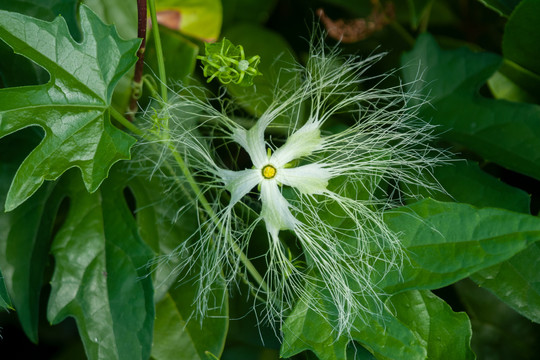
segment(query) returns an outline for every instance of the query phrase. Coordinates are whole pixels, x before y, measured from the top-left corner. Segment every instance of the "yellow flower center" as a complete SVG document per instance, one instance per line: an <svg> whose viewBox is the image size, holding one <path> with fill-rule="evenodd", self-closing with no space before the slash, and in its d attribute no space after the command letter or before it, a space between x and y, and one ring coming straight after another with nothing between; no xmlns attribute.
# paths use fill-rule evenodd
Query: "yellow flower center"
<svg viewBox="0 0 540 360"><path fill-rule="evenodd" d="M275 167L269 164L265 166L264 166L262 170L262 174L265 179L271 179L275 177L277 171Z"/></svg>

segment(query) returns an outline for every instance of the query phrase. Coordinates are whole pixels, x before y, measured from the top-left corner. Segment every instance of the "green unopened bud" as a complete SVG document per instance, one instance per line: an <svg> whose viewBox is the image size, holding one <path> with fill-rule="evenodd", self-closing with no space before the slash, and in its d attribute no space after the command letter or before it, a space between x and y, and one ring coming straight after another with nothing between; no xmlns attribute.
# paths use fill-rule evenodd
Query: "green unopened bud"
<svg viewBox="0 0 540 360"><path fill-rule="evenodd" d="M236 46L224 37L220 42L205 44L205 56L200 56L196 57L202 62L204 76L208 78L207 83L216 78L223 84L233 83L242 86L249 86L253 85L253 78L263 74L256 69L260 61L260 57L256 55L246 59L243 47L240 45Z"/></svg>

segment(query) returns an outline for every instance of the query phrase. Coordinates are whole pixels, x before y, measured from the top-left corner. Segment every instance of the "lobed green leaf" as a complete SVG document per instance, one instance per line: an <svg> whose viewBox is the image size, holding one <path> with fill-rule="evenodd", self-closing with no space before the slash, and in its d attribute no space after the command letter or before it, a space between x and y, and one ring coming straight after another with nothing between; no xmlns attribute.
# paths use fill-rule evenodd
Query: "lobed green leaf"
<svg viewBox="0 0 540 360"><path fill-rule="evenodd" d="M45 180L55 180L69 168L76 167L80 169L87 189L93 193L108 175L110 167L119 160L130 158L129 150L135 139L111 125L109 116L112 93L118 81L135 63L139 40L127 41L120 39L113 27L104 25L94 13L85 6L81 6L80 16L83 39L79 44L70 35L64 19L60 17L50 23L19 14L0 11L0 37L17 53L23 55L48 71L52 80L42 85L0 89L0 138L29 126L40 126L45 132L45 138L25 159L16 173L6 199L6 210L11 211L31 196Z"/></svg>
<svg viewBox="0 0 540 360"><path fill-rule="evenodd" d="M476 54L464 49L446 51L440 50L431 37L425 35L419 39L416 49L404 57L404 61L410 61L414 58L421 58L423 62L438 63L435 67L427 70L424 79L435 84L433 104L438 110L425 110L425 116L433 116L434 122L440 125L448 133L441 135L448 140L462 144L489 160L494 161L508 168L540 179L540 154L539 150L540 120L540 107L535 105L511 103L506 101L485 99L477 94L477 90L484 81L501 63L494 54L482 53ZM524 315L535 321L539 320L537 309L540 302L540 289L538 285L537 245L533 244L526 250L505 262L501 261L473 276L476 281L488 288L509 305ZM530 17L539 3L523 2L514 12L505 30L506 50L502 49L512 60L536 72L536 65L530 62L530 57L536 54L537 44L526 45L530 36L524 34L536 33L538 26ZM494 226L519 220L512 215L495 222L489 223L485 226ZM463 191L462 196L468 197L468 202L479 204L486 202L487 196L478 199ZM491 194L490 202L503 200ZM406 71L405 75L409 77L413 74ZM521 234L526 237L532 233Z"/></svg>
<svg viewBox="0 0 540 360"><path fill-rule="evenodd" d="M49 21L53 20L56 16L61 15L65 20L71 32L76 36L78 35L77 12L79 5L79 0L49 0L45 3L40 0L11 0L1 3L0 8L3 10L20 13L43 20Z"/></svg>
<svg viewBox="0 0 540 360"><path fill-rule="evenodd" d="M23 14L43 20L50 21L60 14L64 17L71 32L76 38L80 35L77 20L77 16L78 0L50 0L45 4L40 0L12 0L0 2L0 10L4 10ZM0 63L0 87L6 87L30 85L47 82L49 78L48 74L43 69L36 66L29 60L19 55L14 54L11 48L0 40L0 57L2 60Z"/></svg>

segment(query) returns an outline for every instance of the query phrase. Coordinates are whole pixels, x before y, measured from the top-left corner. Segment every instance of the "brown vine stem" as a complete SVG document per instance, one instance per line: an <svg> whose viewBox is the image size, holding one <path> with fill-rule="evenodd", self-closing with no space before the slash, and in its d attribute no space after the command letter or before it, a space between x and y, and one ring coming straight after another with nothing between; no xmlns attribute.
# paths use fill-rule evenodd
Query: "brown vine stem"
<svg viewBox="0 0 540 360"><path fill-rule="evenodd" d="M135 66L135 71L132 83L132 87L129 107L126 115L128 120L132 121L137 111L137 102L141 95L142 87L142 78L144 66L144 57L146 42L147 18L147 4L146 0L137 0L138 24L138 32L137 37L143 39L137 53L138 60Z"/></svg>

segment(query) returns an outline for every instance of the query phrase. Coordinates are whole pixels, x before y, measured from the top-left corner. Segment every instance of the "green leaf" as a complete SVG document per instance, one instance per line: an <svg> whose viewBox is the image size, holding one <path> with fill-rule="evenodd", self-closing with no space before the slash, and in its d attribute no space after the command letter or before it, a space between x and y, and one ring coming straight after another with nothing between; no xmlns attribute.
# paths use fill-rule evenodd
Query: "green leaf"
<svg viewBox="0 0 540 360"><path fill-rule="evenodd" d="M521 0L478 0L482 3L487 7L495 11L501 15L507 17L511 14L515 7L519 4Z"/></svg>
<svg viewBox="0 0 540 360"><path fill-rule="evenodd" d="M426 358L426 350L419 337L390 313L385 313L383 319L377 316L366 316L365 324L358 316L354 320L354 328L351 332L350 337L345 334L338 334L335 329L333 315L336 310L332 303L310 296L310 301L316 301L320 311L313 311L313 304L308 304L302 299L298 302L293 311L288 317L282 328L283 334L283 342L280 353L280 357L289 357L306 350L311 350L321 360L346 360L347 345L351 340L355 340L370 350L379 359L403 359L418 360Z"/></svg>
<svg viewBox="0 0 540 360"><path fill-rule="evenodd" d="M391 230L401 234L400 238L407 255L400 274L396 272L390 273L378 285L389 294L412 289L434 289L446 286L466 277L480 270L506 260L524 249L533 242L540 239L540 218L499 209L489 208L478 209L466 204L445 203L427 199L411 205L390 211L385 214L385 222Z"/></svg>
<svg viewBox="0 0 540 360"><path fill-rule="evenodd" d="M539 243L533 243L525 250L506 261L502 262L471 275L472 279L483 287L491 291L507 304L524 316L540 324L540 247ZM455 200L469 203L475 206L492 206L525 213L529 211L529 196L525 192L507 185L482 172L476 164L469 162L468 164L460 163L436 169L435 176ZM435 194L438 200L449 198L443 194Z"/></svg>
<svg viewBox="0 0 540 360"><path fill-rule="evenodd" d="M477 90L491 73L498 68L502 60L498 55L491 53L475 53L465 47L452 50L442 50L430 34L424 33L419 37L413 50L403 55L402 59L404 79L408 81L423 80L414 84L422 93L429 94L431 100L439 101L459 91L470 96L477 95ZM423 71L420 79L416 78L419 71ZM429 85L424 87L423 81L427 81ZM420 70L416 67L420 65Z"/></svg>
<svg viewBox="0 0 540 360"><path fill-rule="evenodd" d="M373 279L386 294L394 294L408 290L433 289L442 287L464 278L477 271L507 259L526 248L530 243L540 238L540 218L492 208L477 209L466 204L443 203L428 199L385 213L385 221L391 230L400 234L400 238L407 255L400 272L391 273L382 279ZM336 312L330 304L320 302L320 312L315 312L301 300L284 326L284 342L281 356L290 356L304 350L312 350L322 359L344 359L345 348L349 340L346 336L336 337L331 316L320 314L332 314ZM441 352L448 344L434 342L430 351L427 339L431 335L411 329L412 324L406 325L399 319L388 315L381 321L375 317L369 318L366 325L357 319L354 324L356 328L351 334L351 338L370 349L379 359L424 358L428 352ZM441 305L430 304L428 312L441 311ZM455 329L461 329L467 325L461 320L456 320ZM462 343L469 338L459 338Z"/></svg>
<svg viewBox="0 0 540 360"><path fill-rule="evenodd" d="M178 358L178 354L182 354L182 359L189 360L206 360L211 359L206 355L207 351L219 358L224 348L228 327L228 317L227 294L225 286L217 286L214 292L213 304L208 304L210 310L202 320L196 317L194 303L197 299L197 286L191 282L185 282L170 291L165 298L156 305L156 319L154 331L154 339L152 351L152 357L157 360L170 360Z"/></svg>
<svg viewBox="0 0 540 360"><path fill-rule="evenodd" d="M351 342L347 347L347 360L376 360L376 359L368 350L363 347L358 345L354 342Z"/></svg>
<svg viewBox="0 0 540 360"><path fill-rule="evenodd" d="M480 169L477 163L470 161L460 161L455 163L439 166L434 171L434 176L447 193L428 191L421 189L420 193L426 197L431 196L437 200L442 201L453 201L470 204L476 207L494 207L528 214L530 211L530 198L529 194L520 189L508 185L499 180Z"/></svg>
<svg viewBox="0 0 540 360"><path fill-rule="evenodd" d="M205 350L217 356L222 353L228 328L228 313L227 290L224 286L216 286L208 306L209 310L206 317L201 321L194 312L197 292L197 287L193 280L186 280L185 274L178 274L175 268L182 259L168 256L166 262L159 262L153 272L156 299L160 299L156 306L156 320L154 326L154 337L152 351L152 357L157 360L176 359L181 352L183 359L206 359ZM177 196L163 197L164 192L170 191L158 176L150 180L140 177L132 177L128 185L135 198L137 210L136 214L139 231L143 239L153 247L155 253L164 256L170 255L176 247L194 235L199 227L195 209L185 204L186 199L178 198ZM187 206L182 208L182 216L178 219L174 219L183 203ZM193 269L191 274L197 274L197 270ZM184 278L177 284L179 276Z"/></svg>
<svg viewBox="0 0 540 360"><path fill-rule="evenodd" d="M79 0L47 0L47 2L43 2L42 0L11 0L3 2L0 6L0 10L4 10L19 13L46 21L52 21L56 16L61 15L65 20L71 33L76 37L80 36L77 20L77 10L79 6Z"/></svg>
<svg viewBox="0 0 540 360"><path fill-rule="evenodd" d="M154 314L153 290L151 278L148 274L147 264L152 257L152 253L139 237L135 221L124 199L122 182L115 178L108 179L97 192L90 195L75 177L67 177L62 187L70 199L70 205L66 220L58 232L52 245L52 252L55 258L55 269L51 283L51 295L49 301L47 315L50 322L56 324L68 316L75 318L88 358L108 360L121 359L148 359L150 355Z"/></svg>
<svg viewBox="0 0 540 360"><path fill-rule="evenodd" d="M0 143L0 266L3 276L3 281L11 298L12 303L23 329L30 340L34 342L38 342L38 318L40 293L44 279L43 274L47 260L51 234L58 201L47 202L55 184L51 183L39 190L24 204L12 212L4 213L3 204L13 175L28 151L39 142L40 137L30 129L26 130L3 139Z"/></svg>
<svg viewBox="0 0 540 360"><path fill-rule="evenodd" d="M519 96L519 101L528 102L538 104L540 101L540 96L537 91L540 87L540 75L536 74L512 61L505 58L501 66L498 71L506 80L508 86L508 82L520 90L509 90ZM493 83L492 77L488 80L488 84ZM496 98L498 93L493 93ZM496 76L497 72L493 75ZM515 100L511 98L509 100Z"/></svg>
<svg viewBox="0 0 540 360"><path fill-rule="evenodd" d="M104 25L94 13L85 6L81 6L80 14L83 39L81 43L75 42L69 34L65 21L60 16L52 22L46 22L15 13L0 11L0 37L18 53L25 56L47 70L52 77L48 84L0 90L0 137L30 126L41 126L45 131L45 138L23 162L18 170L8 193L5 207L7 211L11 211L31 196L45 180L55 180L70 167L79 167L86 187L91 192L95 191L107 176L110 168L117 161L129 158L129 150L135 139L114 127L110 122L109 109L113 90L120 77L129 70L136 60L135 54L140 40L125 41L119 38L114 28Z"/></svg>
<svg viewBox="0 0 540 360"><path fill-rule="evenodd" d="M524 316L540 324L540 247L539 243L533 243L525 250L506 261L502 262L471 275L471 278L481 286L490 290L502 300ZM458 163L436 169L434 174L438 180L455 200L469 203L475 206L493 206L526 213L529 211L529 196L524 192L505 184L482 172L475 163ZM439 200L447 198L445 194L435 194Z"/></svg>
<svg viewBox="0 0 540 360"><path fill-rule="evenodd" d="M82 0L82 2L98 15L103 22L107 24L113 24L121 38L126 39L133 39L137 37L138 18L137 11L137 1L113 0ZM118 110L127 109L131 100L132 86L132 81L134 74L134 67L119 80L112 97L112 107Z"/></svg>
<svg viewBox="0 0 540 360"><path fill-rule="evenodd" d="M46 5L40 0L12 0L0 2L0 10L11 11L38 18L42 20L50 21L60 14L65 18L71 33L78 38L80 34L77 21L77 14L78 0L55 0L47 1ZM11 48L0 40L0 57L2 60L0 63L0 87L8 87L40 84L45 83L49 80L49 76L47 72L41 68L36 66L29 60L19 55L14 54Z"/></svg>
<svg viewBox="0 0 540 360"><path fill-rule="evenodd" d="M427 350L427 359L476 359L471 349L470 344L472 334L471 325L468 316L464 313L454 313L447 303L428 291L412 290L392 296L390 300L390 306L394 311L397 318L419 336Z"/></svg>
<svg viewBox="0 0 540 360"><path fill-rule="evenodd" d="M295 76L293 72L285 71L292 67L295 62L292 50L286 41L277 33L259 26L248 24L242 24L229 29L224 34L226 38L230 39L232 43L242 45L246 53L259 55L261 59L258 69L264 75L255 77L253 87L242 87L231 83L227 87L230 92L237 100L240 105L245 108L248 112L257 117L261 116L273 99L276 86L284 90L286 86L291 86L290 82L295 80Z"/></svg>
<svg viewBox="0 0 540 360"><path fill-rule="evenodd" d="M540 349L538 339L540 335L540 326L528 320L504 304L491 293L468 279L466 279L451 286L459 299L460 306L464 306L470 316L473 332L472 347L479 359L492 359L496 360L515 359L535 359Z"/></svg>
<svg viewBox="0 0 540 360"><path fill-rule="evenodd" d="M327 304L322 310L326 315L310 310L304 301L300 301L284 325L284 339L280 356L291 356L305 350L312 350L320 360L346 360L346 346L352 338L371 351L377 359L475 359L474 355L470 347L471 327L468 317L465 313L454 313L448 304L428 291L411 290L391 297L388 302L388 307L393 310L392 314L386 312L383 319L375 317L369 318L366 324L356 319L355 323L356 329L352 331L350 338L345 335L338 336L331 324L332 307Z"/></svg>
<svg viewBox="0 0 540 360"><path fill-rule="evenodd" d="M518 254L511 259L478 272L470 276L474 281L481 286L488 289L507 304L524 316L537 323L540 323L540 243L535 243L530 246L524 251Z"/></svg>
<svg viewBox="0 0 540 360"><path fill-rule="evenodd" d="M332 327L330 320L322 314L314 311L310 307L303 299L300 299L282 327L283 335L283 343L280 350L280 357L287 358L306 350L311 350L321 360L346 360L346 349L349 339L345 337L339 337L335 335L335 331ZM330 304L320 299L311 298L312 301L316 301L321 311L325 312Z"/></svg>
<svg viewBox="0 0 540 360"><path fill-rule="evenodd" d="M27 59L14 53L12 49L0 40L0 57L2 60L0 63L0 88L18 86L33 85L48 82L48 74L40 68L37 67Z"/></svg>
<svg viewBox="0 0 540 360"><path fill-rule="evenodd" d="M163 193L171 193L170 189L156 177L150 180L140 177L133 177L128 184L136 200L136 219L140 235L143 239L153 250L158 255L170 255L175 248L195 234L198 228L197 214L194 208L185 203L186 199L178 199L174 196L164 198ZM173 271L182 259L173 257L162 263L154 269L153 276L155 285L155 301L161 300L167 293L171 284L177 281L178 274ZM180 219L175 219L179 210L183 213Z"/></svg>
<svg viewBox="0 0 540 360"><path fill-rule="evenodd" d="M410 66L405 66L403 73L406 82L414 81L418 73L422 74L423 84L429 84L418 90L430 97L430 105L423 108L421 116L437 126L443 139L463 145L489 161L493 161L505 167L540 179L540 106L484 98L478 94L478 89L501 64L500 56L488 53L475 53L463 48L455 50L441 50L430 35L423 34L418 39L413 51L403 56L402 61ZM421 69L409 64L420 62ZM424 86L417 82L417 86Z"/></svg>
<svg viewBox="0 0 540 360"><path fill-rule="evenodd" d="M538 14L540 14L540 2L536 0L523 0L515 9L507 22L504 33L502 45L502 50L504 57L526 69L533 72L537 75L540 75L540 64L538 60L540 57L540 41L537 40L540 38L540 25L538 21Z"/></svg>
<svg viewBox="0 0 540 360"><path fill-rule="evenodd" d="M31 341L38 343L38 324L39 298L43 280L43 274L48 256L48 250L54 217L56 213L55 203L46 204L54 184L49 184L31 197L26 203L15 211L8 213L1 213L0 218L0 267L4 276L4 280L23 329Z"/></svg>
<svg viewBox="0 0 540 360"><path fill-rule="evenodd" d="M82 2L98 15L105 24L114 24L120 36L125 39L132 39L137 37L138 18L137 11L137 1L113 0L82 0Z"/></svg>
<svg viewBox="0 0 540 360"><path fill-rule="evenodd" d="M221 31L222 15L222 9L221 0L161 0L157 3L158 21L167 19L168 27L178 30L187 35L198 38L208 42L216 41Z"/></svg>

